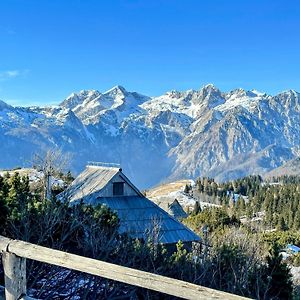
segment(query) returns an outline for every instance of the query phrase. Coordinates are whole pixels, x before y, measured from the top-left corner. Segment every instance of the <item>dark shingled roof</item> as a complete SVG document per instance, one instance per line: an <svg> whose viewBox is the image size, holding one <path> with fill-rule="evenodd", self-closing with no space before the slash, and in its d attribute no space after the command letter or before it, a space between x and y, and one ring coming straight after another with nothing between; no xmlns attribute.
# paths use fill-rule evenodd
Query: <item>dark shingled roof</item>
<svg viewBox="0 0 300 300"><path fill-rule="evenodd" d="M158 242L163 243L176 243L180 240L185 242L190 241L199 241L200 239L196 234L174 218L150 200L144 197L136 196L123 196L121 197L102 197L96 198L90 203L95 205L100 203L108 206L114 211L116 211L120 219L120 232L128 232L132 237L144 238L153 231L153 227L156 226L159 230Z"/></svg>
<svg viewBox="0 0 300 300"><path fill-rule="evenodd" d="M68 189L64 193L72 203L82 200L86 203L94 205L105 204L118 214L120 221L120 232L127 232L130 236L138 238L146 238L149 234L153 236L154 228L158 228L158 237L157 242L167 244L172 243L176 243L180 240L184 242L200 241L200 238L191 230L185 226L153 202L142 195L139 191L118 168L114 168L92 167L88 166L74 181ZM101 197L100 192L110 181L117 173L137 192L137 196L123 196Z"/></svg>

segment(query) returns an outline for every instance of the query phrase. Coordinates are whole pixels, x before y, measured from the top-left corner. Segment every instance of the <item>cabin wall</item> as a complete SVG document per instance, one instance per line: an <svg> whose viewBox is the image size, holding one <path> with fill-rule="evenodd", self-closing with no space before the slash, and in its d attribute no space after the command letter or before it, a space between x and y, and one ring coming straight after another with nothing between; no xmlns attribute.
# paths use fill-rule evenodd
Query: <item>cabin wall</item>
<svg viewBox="0 0 300 300"><path fill-rule="evenodd" d="M99 192L99 196L97 197L114 197L113 194L113 183L116 182L124 182L124 195L122 196L138 196L138 193L129 185L128 185L120 175L119 173L113 177L103 189Z"/></svg>

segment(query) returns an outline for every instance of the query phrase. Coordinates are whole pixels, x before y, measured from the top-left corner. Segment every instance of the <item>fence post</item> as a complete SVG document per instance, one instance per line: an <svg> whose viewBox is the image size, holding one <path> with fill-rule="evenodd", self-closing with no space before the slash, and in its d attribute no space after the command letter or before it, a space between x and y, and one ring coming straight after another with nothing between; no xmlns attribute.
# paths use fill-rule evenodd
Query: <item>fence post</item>
<svg viewBox="0 0 300 300"><path fill-rule="evenodd" d="M14 254L4 251L2 259L3 263L5 282L5 294L6 300L19 300L22 296L26 295L26 259L19 257Z"/></svg>

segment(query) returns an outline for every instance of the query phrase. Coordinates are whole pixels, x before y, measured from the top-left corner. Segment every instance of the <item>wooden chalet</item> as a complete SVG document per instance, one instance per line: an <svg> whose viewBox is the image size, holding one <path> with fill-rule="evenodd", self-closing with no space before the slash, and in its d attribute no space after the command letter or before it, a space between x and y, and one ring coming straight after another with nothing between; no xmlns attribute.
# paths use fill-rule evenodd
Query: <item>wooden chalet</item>
<svg viewBox="0 0 300 300"><path fill-rule="evenodd" d="M126 232L132 237L142 239L146 239L156 233L156 242L164 244L175 244L180 240L187 246L193 244L191 243L200 241L200 237L164 210L143 195L131 182L123 173L121 167L99 164L89 164L86 168L73 182L66 191L60 194L60 198L70 202L71 204L75 204L81 200L85 203L93 205L104 204L117 213L120 220L120 233Z"/></svg>

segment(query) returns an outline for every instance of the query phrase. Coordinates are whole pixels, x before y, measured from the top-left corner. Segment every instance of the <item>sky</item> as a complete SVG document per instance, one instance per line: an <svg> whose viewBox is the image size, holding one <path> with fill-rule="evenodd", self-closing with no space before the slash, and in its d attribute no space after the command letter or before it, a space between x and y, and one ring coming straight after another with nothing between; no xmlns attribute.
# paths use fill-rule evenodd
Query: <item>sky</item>
<svg viewBox="0 0 300 300"><path fill-rule="evenodd" d="M255 89L272 94L289 89L300 90L300 0L253 0L249 1L213 0L208 1L196 0L63 0L0 0L0 99L12 105L48 105L57 104L73 92L77 92L83 89L96 89L103 92L116 85L121 85L130 91L135 91L151 96L160 95L170 90L200 89L205 84L212 83L222 90L227 91L237 88Z"/></svg>

